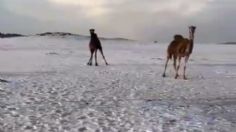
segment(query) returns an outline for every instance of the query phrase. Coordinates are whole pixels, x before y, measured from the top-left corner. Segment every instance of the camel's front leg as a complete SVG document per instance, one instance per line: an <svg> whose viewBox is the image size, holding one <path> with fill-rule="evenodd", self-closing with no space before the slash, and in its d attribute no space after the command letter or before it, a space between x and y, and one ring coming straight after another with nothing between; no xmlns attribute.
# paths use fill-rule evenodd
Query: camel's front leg
<svg viewBox="0 0 236 132"><path fill-rule="evenodd" d="M94 51L92 50L90 50L91 55L89 60L87 64L87 65L92 66L92 62L93 56Z"/></svg>
<svg viewBox="0 0 236 132"><path fill-rule="evenodd" d="M186 74L186 69L187 63L189 59L189 56L186 56L185 59L184 68L183 72L183 76L184 80L187 80L187 78L185 74Z"/></svg>

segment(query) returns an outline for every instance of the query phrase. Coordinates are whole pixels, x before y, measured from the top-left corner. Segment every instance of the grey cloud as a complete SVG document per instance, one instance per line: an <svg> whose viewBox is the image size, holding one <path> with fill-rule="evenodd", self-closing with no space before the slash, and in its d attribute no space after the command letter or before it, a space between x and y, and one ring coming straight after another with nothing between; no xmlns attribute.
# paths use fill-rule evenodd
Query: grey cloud
<svg viewBox="0 0 236 132"><path fill-rule="evenodd" d="M200 0L196 1L182 0L178 1L174 0L122 0L118 1L110 0L103 0L104 3L97 9L104 9L105 13L98 15L91 15L96 11L93 6L84 7L80 5L70 5L56 4L49 0L4 0L0 2L0 17L2 18L0 22L1 32L7 32L28 33L26 34L48 31L62 31L85 34L88 34L88 29L92 27L97 29L100 36L115 37L126 37L141 40L157 40L163 42L169 42L174 33L180 33L186 36L188 35L187 26L192 24L197 26L196 38L198 42L210 42L235 41L235 26L236 18L232 17L236 9L236 3L232 0L210 0L212 1L205 0Z"/></svg>

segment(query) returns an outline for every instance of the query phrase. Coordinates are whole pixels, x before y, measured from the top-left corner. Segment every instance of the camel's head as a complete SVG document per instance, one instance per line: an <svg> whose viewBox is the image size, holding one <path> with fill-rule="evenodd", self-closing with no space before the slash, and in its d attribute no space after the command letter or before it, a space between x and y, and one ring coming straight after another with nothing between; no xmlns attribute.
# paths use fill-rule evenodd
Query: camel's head
<svg viewBox="0 0 236 132"><path fill-rule="evenodd" d="M196 28L196 26L189 26L189 29L190 39L194 39L194 35Z"/></svg>
<svg viewBox="0 0 236 132"><path fill-rule="evenodd" d="M90 29L90 32L91 34L95 32L95 29Z"/></svg>

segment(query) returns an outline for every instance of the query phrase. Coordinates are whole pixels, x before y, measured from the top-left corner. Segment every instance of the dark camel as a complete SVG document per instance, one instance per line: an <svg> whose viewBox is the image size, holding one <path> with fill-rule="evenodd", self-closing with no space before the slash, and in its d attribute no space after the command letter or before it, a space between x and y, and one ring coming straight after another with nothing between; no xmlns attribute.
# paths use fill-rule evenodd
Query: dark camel
<svg viewBox="0 0 236 132"><path fill-rule="evenodd" d="M97 38L97 34L93 31L95 31L94 29L90 29L91 38L90 40L89 47L91 55L91 56L88 63L87 64L87 65L92 66L93 55L95 52L95 65L98 66L97 59L97 50L99 50L104 60L106 65L108 65L108 64L103 53L102 46L100 41L98 37Z"/></svg>
<svg viewBox="0 0 236 132"><path fill-rule="evenodd" d="M178 72L180 67L181 59L183 56L185 59L183 74L183 78L186 80L187 79L185 73L186 75L186 66L190 56L193 50L194 40L194 35L196 27L194 26L190 26L189 29L189 39L185 38L184 39L182 35L175 35L173 40L168 47L167 52L167 58L163 75L163 77L166 77L166 71L169 59L171 59L173 58L174 63L173 63L175 71L176 73L175 78L176 80L179 76ZM178 58L178 64L176 67L176 61Z"/></svg>

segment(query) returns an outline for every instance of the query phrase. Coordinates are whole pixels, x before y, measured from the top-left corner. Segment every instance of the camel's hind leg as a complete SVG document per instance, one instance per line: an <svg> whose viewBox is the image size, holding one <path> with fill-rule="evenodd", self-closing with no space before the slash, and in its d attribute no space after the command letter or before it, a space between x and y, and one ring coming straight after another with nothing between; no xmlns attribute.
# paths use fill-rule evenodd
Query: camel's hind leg
<svg viewBox="0 0 236 132"><path fill-rule="evenodd" d="M90 51L91 55L89 60L87 64L87 65L92 66L92 62L94 50L92 48Z"/></svg>
<svg viewBox="0 0 236 132"><path fill-rule="evenodd" d="M103 53L102 47L101 49L99 49L102 56L104 60L106 65L108 65L108 64Z"/></svg>
<svg viewBox="0 0 236 132"><path fill-rule="evenodd" d="M177 67L176 63L177 57L172 57L174 58L173 61L173 66L176 73L177 71Z"/></svg>
<svg viewBox="0 0 236 132"><path fill-rule="evenodd" d="M179 74L178 73L180 68L181 62L181 57L178 57L178 65L177 65L175 78L176 80L179 76Z"/></svg>
<svg viewBox="0 0 236 132"><path fill-rule="evenodd" d="M170 57L169 55L168 55L166 60L164 72L163 71L162 77L166 77L166 71Z"/></svg>
<svg viewBox="0 0 236 132"><path fill-rule="evenodd" d="M188 59L189 61L189 56L186 56L185 59L184 67L183 76L184 80L187 80L186 74L186 70Z"/></svg>

